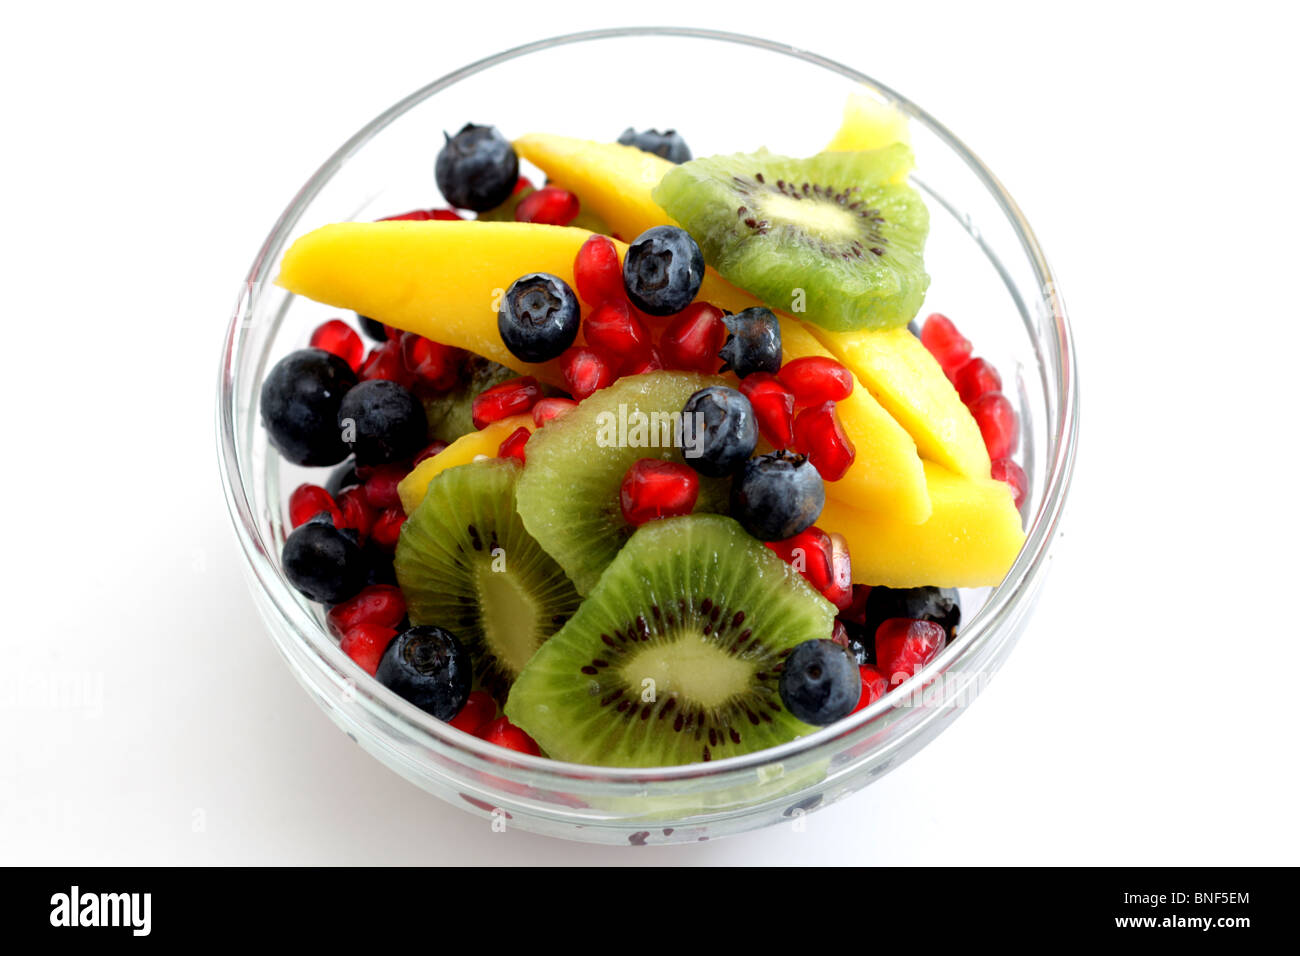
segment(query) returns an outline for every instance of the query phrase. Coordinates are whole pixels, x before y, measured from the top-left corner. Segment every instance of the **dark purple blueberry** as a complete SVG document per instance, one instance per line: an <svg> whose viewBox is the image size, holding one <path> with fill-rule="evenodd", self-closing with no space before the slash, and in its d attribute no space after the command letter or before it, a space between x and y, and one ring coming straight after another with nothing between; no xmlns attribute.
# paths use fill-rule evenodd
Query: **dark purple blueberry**
<svg viewBox="0 0 1300 956"><path fill-rule="evenodd" d="M543 362L557 357L574 343L581 321L581 312L577 296L562 279L547 273L532 273L515 280L505 292L498 315L498 329L504 343L513 355L526 362Z"/></svg>
<svg viewBox="0 0 1300 956"><path fill-rule="evenodd" d="M424 447L427 437L427 421L421 402L411 391L397 383L381 379L360 383L346 395L337 414L336 427L347 447L353 451L357 465L367 466L409 461Z"/></svg>
<svg viewBox="0 0 1300 956"><path fill-rule="evenodd" d="M848 650L830 640L808 640L796 646L784 663L778 685L782 701L793 716L806 723L818 726L828 725L848 715L858 703L861 691L861 680L857 664Z"/></svg>
<svg viewBox="0 0 1300 956"><path fill-rule="evenodd" d="M672 129L661 132L655 129L639 131L629 126L617 139L620 144L633 146L677 164L688 162L692 159L692 152L683 138L677 131Z"/></svg>
<svg viewBox="0 0 1300 956"><path fill-rule="evenodd" d="M357 376L342 358L320 349L308 348L289 353L274 366L263 382L261 390L261 418L271 443L287 461L303 466L324 466L336 464L348 455L348 449L341 437L337 422L338 413L345 396L357 383Z"/></svg>
<svg viewBox="0 0 1300 956"><path fill-rule="evenodd" d="M628 248L624 258L623 275L625 289L633 304L650 315L667 316L681 311L694 300L702 283L705 267L703 255L697 243L686 231L674 226L656 226L639 235Z"/></svg>
<svg viewBox="0 0 1300 956"><path fill-rule="evenodd" d="M353 597L366 585L370 564L355 541L355 533L350 535L334 526L327 513L321 513L289 533L282 550L282 568L290 583L311 600L326 604L335 604Z"/></svg>
<svg viewBox="0 0 1300 956"><path fill-rule="evenodd" d="M779 372L782 362L782 345L779 321L771 310L760 306L723 316L723 321L730 334L719 354L725 363L721 371L731 370L742 379L755 372L767 372L773 374Z"/></svg>
<svg viewBox="0 0 1300 956"><path fill-rule="evenodd" d="M511 144L495 127L467 124L454 136L448 136L436 159L435 176L440 191L450 205L479 212L486 212L502 204L511 196L519 177L518 158Z"/></svg>
<svg viewBox="0 0 1300 956"><path fill-rule="evenodd" d="M685 462L702 475L713 477L721 477L735 473L754 452L758 438L758 430L752 407L748 399L735 389L722 386L712 386L691 394L683 410L682 431L682 449Z"/></svg>
<svg viewBox="0 0 1300 956"><path fill-rule="evenodd" d="M427 625L413 627L398 635L386 648L374 676L378 681L405 699L441 720L448 721L457 715L467 700L471 687L471 661L463 646L455 636L442 628Z"/></svg>
<svg viewBox="0 0 1300 956"><path fill-rule="evenodd" d="M733 481L731 497L731 513L754 537L764 541L777 541L793 537L812 525L820 515L825 502L824 486L821 476L806 457L783 450L779 450L747 460Z"/></svg>

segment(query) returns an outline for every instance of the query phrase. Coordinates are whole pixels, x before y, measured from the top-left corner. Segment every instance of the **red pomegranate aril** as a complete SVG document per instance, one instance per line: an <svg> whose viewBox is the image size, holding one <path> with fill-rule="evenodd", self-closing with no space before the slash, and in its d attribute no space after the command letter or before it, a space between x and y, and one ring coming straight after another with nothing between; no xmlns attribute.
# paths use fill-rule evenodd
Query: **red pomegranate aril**
<svg viewBox="0 0 1300 956"><path fill-rule="evenodd" d="M646 358L653 347L649 330L632 312L628 303L610 299L598 307L583 321L582 328L586 345L618 361L623 365L635 365Z"/></svg>
<svg viewBox="0 0 1300 956"><path fill-rule="evenodd" d="M854 584L849 605L841 611L839 618L864 627L866 623L866 603L871 591L870 585Z"/></svg>
<svg viewBox="0 0 1300 956"><path fill-rule="evenodd" d="M398 506L400 502L397 487L400 482L409 473L410 468L404 464L376 466L367 470L367 475L363 482L363 486L366 503L373 509L382 509Z"/></svg>
<svg viewBox="0 0 1300 956"><path fill-rule="evenodd" d="M359 370L365 353L365 347L359 334L345 322L339 319L334 319L324 323L315 329L310 339L310 347L320 348L341 358L355 371Z"/></svg>
<svg viewBox="0 0 1300 956"><path fill-rule="evenodd" d="M402 337L405 333L401 330L383 323L381 323L388 341L400 343Z"/></svg>
<svg viewBox="0 0 1300 956"><path fill-rule="evenodd" d="M533 376L522 376L493 387L479 394L472 403L472 421L475 429L482 429L487 425L511 416L528 412L542 396L541 386Z"/></svg>
<svg viewBox="0 0 1300 956"><path fill-rule="evenodd" d="M416 467L424 461L435 456L443 451L450 445L445 441L439 440L435 440L418 454L413 461L412 468Z"/></svg>
<svg viewBox="0 0 1300 956"><path fill-rule="evenodd" d="M969 359L972 349L972 343L964 337L947 317L937 312L928 317L921 331L921 342L950 377Z"/></svg>
<svg viewBox="0 0 1300 956"><path fill-rule="evenodd" d="M590 306L597 307L607 302L622 301L625 297L621 265L616 247L608 237L601 235L592 235L581 246L575 258L574 271L576 290L581 299Z"/></svg>
<svg viewBox="0 0 1300 956"><path fill-rule="evenodd" d="M385 217L378 221L422 221L436 220L447 221L460 220L464 218L453 210L442 208L440 209L419 209L396 215Z"/></svg>
<svg viewBox="0 0 1300 956"><path fill-rule="evenodd" d="M849 646L849 641L847 629L842 621L837 618L833 623L832 628L831 641L847 649Z"/></svg>
<svg viewBox="0 0 1300 956"><path fill-rule="evenodd" d="M1011 486L1013 492L1015 508L1020 509L1027 495L1028 483L1026 474L1018 464L1009 458L1000 458L992 461L991 474L994 479L1005 482Z"/></svg>
<svg viewBox="0 0 1300 956"><path fill-rule="evenodd" d="M390 340L372 349L359 370L358 377L363 381L382 379L395 382L409 388L414 382L414 376L407 368L402 357L400 340Z"/></svg>
<svg viewBox="0 0 1300 956"><path fill-rule="evenodd" d="M651 347L647 354L634 362L624 365L621 370L622 375L638 375L663 370L665 366L660 351L655 347Z"/></svg>
<svg viewBox="0 0 1300 956"><path fill-rule="evenodd" d="M655 519L688 514L694 509L699 493L699 475L689 466L675 462L649 458L637 460L626 472L620 488L620 505L625 520L635 527Z"/></svg>
<svg viewBox="0 0 1300 956"><path fill-rule="evenodd" d="M375 520L375 513L367 504L363 486L356 485L347 488L339 493L337 500L341 513L341 519L335 526L357 531L361 544L368 539Z"/></svg>
<svg viewBox="0 0 1300 956"><path fill-rule="evenodd" d="M851 557L847 541L840 533L830 533L832 549L831 570L831 579L829 585L820 592L841 612L848 609L852 603L854 588L852 580Z"/></svg>
<svg viewBox="0 0 1300 956"><path fill-rule="evenodd" d="M396 548L402 527L406 519L405 513L400 505L383 510L374 521L370 534L370 539L383 549L391 552Z"/></svg>
<svg viewBox="0 0 1300 956"><path fill-rule="evenodd" d="M873 665L860 665L859 669L861 684L860 698L852 713L862 710L878 700L888 692L889 686L889 678Z"/></svg>
<svg viewBox="0 0 1300 956"><path fill-rule="evenodd" d="M541 749L532 738L521 729L510 723L506 717L502 716L481 727L477 734L481 739L518 752L535 756L541 756Z"/></svg>
<svg viewBox="0 0 1300 956"><path fill-rule="evenodd" d="M519 202L515 211L515 221L560 226L567 226L580 212L580 204L577 196L567 190L548 186L530 193Z"/></svg>
<svg viewBox="0 0 1300 956"><path fill-rule="evenodd" d="M794 441L793 429L795 401L795 395L771 373L757 372L751 374L740 382L739 389L750 401L761 435L776 449L787 449Z"/></svg>
<svg viewBox="0 0 1300 956"><path fill-rule="evenodd" d="M534 189L533 184L529 178L525 176L520 176L517 180L515 187L512 191L512 196L525 190Z"/></svg>
<svg viewBox="0 0 1300 956"><path fill-rule="evenodd" d="M982 358L972 358L957 369L953 376L953 382L963 402L969 406L972 402L986 394L1000 391L1002 384L1001 377L994 366Z"/></svg>
<svg viewBox="0 0 1300 956"><path fill-rule="evenodd" d="M541 399L533 406L532 413L534 424L539 428L543 426L548 422L562 416L577 406L577 402L564 398L554 397Z"/></svg>
<svg viewBox="0 0 1300 956"><path fill-rule="evenodd" d="M369 675L374 675L387 647L399 633L393 628L373 623L363 623L346 631L340 641L340 648Z"/></svg>
<svg viewBox="0 0 1300 956"><path fill-rule="evenodd" d="M497 457L504 458L515 458L522 464L526 462L525 446L531 434L531 430L524 426L520 426L502 441L498 448Z"/></svg>
<svg viewBox="0 0 1300 956"><path fill-rule="evenodd" d="M296 528L323 512L328 513L334 524L338 527L341 520L341 512L333 497L325 488L308 483L297 486L290 496L288 506L291 527Z"/></svg>
<svg viewBox="0 0 1300 956"><path fill-rule="evenodd" d="M1017 415L1009 400L1000 392L985 394L970 404L969 409L980 428L990 459L1009 458L1018 448L1019 428Z"/></svg>
<svg viewBox="0 0 1300 956"><path fill-rule="evenodd" d="M721 309L707 303L698 302L688 306L672 320L663 333L659 346L666 368L716 374L721 364L719 355L728 335Z"/></svg>
<svg viewBox="0 0 1300 956"><path fill-rule="evenodd" d="M803 575L816 590L821 592L831 584L833 575L832 560L832 544L830 535L813 525L791 538L779 541L766 542L766 546Z"/></svg>
<svg viewBox="0 0 1300 956"><path fill-rule="evenodd" d="M823 356L807 356L791 360L781 368L776 377L794 396L797 406L804 407L821 404L828 401L835 402L848 398L854 387L853 375L846 367L834 359Z"/></svg>
<svg viewBox="0 0 1300 956"><path fill-rule="evenodd" d="M414 375L419 384L435 392L445 392L458 384L460 376L461 350L440 344L417 334L408 332L401 336L401 350L403 361L408 371Z"/></svg>
<svg viewBox="0 0 1300 956"><path fill-rule="evenodd" d="M807 456L825 481L836 481L843 477L855 460L856 453L855 448L841 424L835 411L835 403L828 401L800 412L794 421L794 444L796 451Z"/></svg>
<svg viewBox="0 0 1300 956"><path fill-rule="evenodd" d="M406 615L407 607L402 593L398 587L390 585L370 585L351 598L331 608L327 615L327 627L331 634L341 638L347 631L364 624L378 625L396 629Z"/></svg>
<svg viewBox="0 0 1300 956"><path fill-rule="evenodd" d="M478 690L471 692L459 713L449 721L449 725L470 734L476 734L478 730L496 717L497 704L493 697L485 691Z"/></svg>
<svg viewBox="0 0 1300 956"><path fill-rule="evenodd" d="M910 677L927 664L942 650L946 642L946 632L943 626L930 621L901 618L892 618L880 623L875 635L876 666L895 685Z"/></svg>
<svg viewBox="0 0 1300 956"><path fill-rule="evenodd" d="M617 376L615 363L594 349L583 347L571 347L561 355L559 361L562 375L567 389L576 401L581 401L600 389L607 387L615 381Z"/></svg>

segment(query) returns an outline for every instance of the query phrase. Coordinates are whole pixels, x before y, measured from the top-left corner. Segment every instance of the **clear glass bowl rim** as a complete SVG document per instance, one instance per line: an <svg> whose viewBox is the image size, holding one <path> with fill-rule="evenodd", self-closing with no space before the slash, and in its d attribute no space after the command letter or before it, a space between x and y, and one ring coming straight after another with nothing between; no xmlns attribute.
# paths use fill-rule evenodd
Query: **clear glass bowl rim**
<svg viewBox="0 0 1300 956"><path fill-rule="evenodd" d="M280 216L257 255L245 281L225 338L218 385L217 448L223 487L236 534L253 575L283 626L297 638L320 671L314 675L347 690L356 703L416 742L467 767L498 774L512 766L528 773L531 779L561 786L584 783L634 791L657 782L744 777L757 769L795 758L815 759L864 741L880 729L880 719L902 700L943 672L958 669L998 632L1045 569L1046 558L1060 520L1070 482L1078 441L1078 381L1073 337L1057 283L1030 225L998 179L959 139L927 112L879 81L836 61L781 43L736 33L684 27L651 26L589 30L533 41L478 60L429 83L388 108L344 143L307 181ZM606 768L528 756L507 751L451 727L406 702L364 675L300 604L278 568L278 547L264 540L241 466L237 429L237 370L248 330L244 319L262 284L270 280L264 269L277 257L302 213L339 168L381 130L414 106L459 81L516 58L570 44L634 37L678 37L750 46L816 65L878 91L946 144L983 184L1014 228L1052 311L1045 327L1058 369L1055 420L1047 422L1050 442L1041 508L1027 532L1026 542L1009 573L945 653L891 694L842 722L781 746L719 761L661 768ZM886 735L883 745L898 745Z"/></svg>

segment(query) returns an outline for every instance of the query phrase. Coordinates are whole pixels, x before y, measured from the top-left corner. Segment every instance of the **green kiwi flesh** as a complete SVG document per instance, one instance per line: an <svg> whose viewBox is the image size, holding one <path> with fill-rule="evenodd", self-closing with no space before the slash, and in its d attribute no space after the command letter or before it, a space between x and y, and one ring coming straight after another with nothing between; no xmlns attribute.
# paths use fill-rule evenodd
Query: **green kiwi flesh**
<svg viewBox="0 0 1300 956"><path fill-rule="evenodd" d="M783 705L777 688L783 660L797 644L830 635L836 609L785 562L746 533L734 519L719 515L698 514L650 522L637 530L611 563L572 619L540 648L515 681L504 709L508 718L531 735L553 759L605 766L653 767L722 759L778 745L816 730L792 717Z"/></svg>
<svg viewBox="0 0 1300 956"><path fill-rule="evenodd" d="M928 211L918 192L905 182L913 161L909 147L895 143L879 150L823 153L808 159L789 158L762 150L754 154L734 154L695 160L671 169L652 193L655 201L698 241L707 262L728 280L756 295L768 305L833 331L882 330L906 325L920 310L929 282L921 256L929 226Z"/></svg>
<svg viewBox="0 0 1300 956"><path fill-rule="evenodd" d="M434 624L454 633L470 651L479 685L504 702L510 685L534 653L576 610L580 600L565 573L528 534L515 510L515 488L521 469L514 459L491 459L452 467L433 478L423 501L402 527L393 565L413 624Z"/></svg>

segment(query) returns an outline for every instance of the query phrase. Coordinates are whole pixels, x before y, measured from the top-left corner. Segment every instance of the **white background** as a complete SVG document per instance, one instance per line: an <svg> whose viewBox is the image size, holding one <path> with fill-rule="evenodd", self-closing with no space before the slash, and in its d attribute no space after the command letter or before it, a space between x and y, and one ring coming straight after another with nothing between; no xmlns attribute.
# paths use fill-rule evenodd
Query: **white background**
<svg viewBox="0 0 1300 956"><path fill-rule="evenodd" d="M5 334L0 662L0 863L593 863L597 864L1300 863L1296 821L1297 698L1296 332L1297 82L1294 10L1279 4L1078 4L1071 13L1043 3L692 3L519 5L494 3L39 5L10 10L0 46ZM689 848L603 849L503 833L416 790L357 749L301 692L273 650L247 596L217 479L211 412L219 343L241 279L275 217L321 160L383 107L453 67L538 36L635 21L707 26L780 38L866 70L938 115L996 171L1027 213L1058 272L1080 343L1083 449L1054 569L1031 629L991 688L935 744L868 790L790 827ZM71 672L102 676L102 707L50 709L17 691L31 675ZM742 98L744 79L700 76L701 95ZM635 64L628 81L647 82L672 64Z"/></svg>

